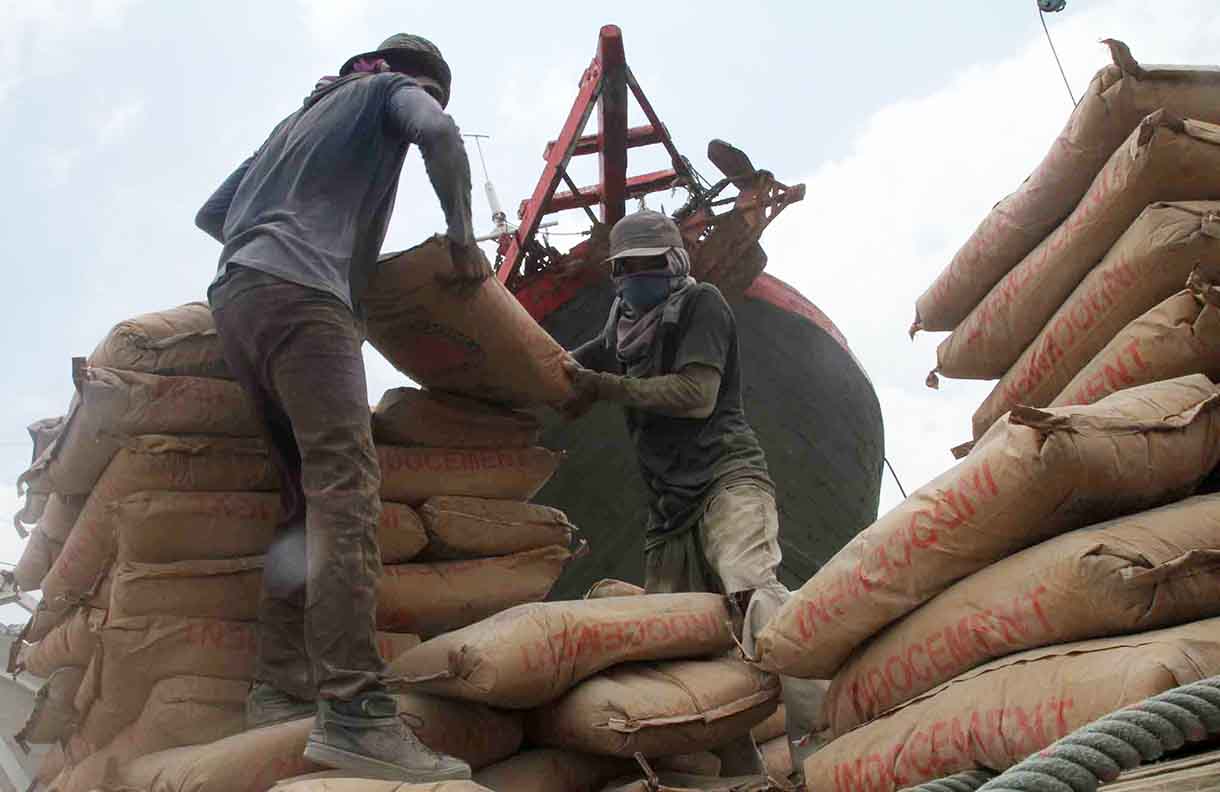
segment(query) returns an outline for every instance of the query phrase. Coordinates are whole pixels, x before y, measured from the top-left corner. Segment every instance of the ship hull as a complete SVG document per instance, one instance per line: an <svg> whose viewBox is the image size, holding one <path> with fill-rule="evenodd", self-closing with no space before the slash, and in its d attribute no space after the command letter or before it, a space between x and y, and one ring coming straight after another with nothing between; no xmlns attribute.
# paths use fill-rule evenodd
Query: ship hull
<svg viewBox="0 0 1220 792"><path fill-rule="evenodd" d="M762 274L742 299L733 302L740 340L744 408L766 454L771 475L776 485L782 550L781 581L791 588L798 587L860 530L876 519L884 451L881 411L872 385L832 322L787 284ZM594 581L607 577L642 582L643 536L647 510L646 494L620 408L602 403L579 421L568 423L548 417L543 444L568 452L559 470L536 500L565 510L589 544L589 555L570 566L551 594L556 600L581 596ZM613 296L610 285L603 280L572 290L545 308L525 301L542 325L569 350L592 337L603 327Z"/></svg>

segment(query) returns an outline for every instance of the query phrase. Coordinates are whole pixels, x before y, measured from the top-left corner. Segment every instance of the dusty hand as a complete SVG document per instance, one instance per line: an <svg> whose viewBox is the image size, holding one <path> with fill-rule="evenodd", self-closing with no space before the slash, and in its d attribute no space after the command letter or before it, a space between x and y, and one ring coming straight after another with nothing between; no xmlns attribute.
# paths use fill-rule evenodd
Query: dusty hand
<svg viewBox="0 0 1220 792"><path fill-rule="evenodd" d="M574 359L569 356L563 363L563 368L571 383L573 394L569 399L558 407L559 412L568 420L574 420L585 415L599 398L596 373L584 368Z"/></svg>
<svg viewBox="0 0 1220 792"><path fill-rule="evenodd" d="M453 266L452 274L437 276L441 281L451 286L461 289L472 289L484 281L493 274L492 268L487 258L477 244L473 243L462 245L451 243L450 247Z"/></svg>

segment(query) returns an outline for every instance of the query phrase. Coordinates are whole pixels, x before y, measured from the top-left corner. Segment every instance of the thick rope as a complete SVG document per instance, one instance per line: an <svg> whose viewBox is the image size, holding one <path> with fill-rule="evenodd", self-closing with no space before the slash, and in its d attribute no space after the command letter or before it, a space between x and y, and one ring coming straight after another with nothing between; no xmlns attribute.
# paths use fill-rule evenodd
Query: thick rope
<svg viewBox="0 0 1220 792"><path fill-rule="evenodd" d="M987 770L976 769L966 771L931 781L903 790L903 792L974 792L995 775Z"/></svg>
<svg viewBox="0 0 1220 792"><path fill-rule="evenodd" d="M1113 781L1121 772L1160 758L1166 753L1220 732L1220 677L1213 677L1171 690L1105 716L1075 731L1043 750L1027 758L979 787L979 792L1094 792L1100 783ZM917 789L931 791L933 787L925 785Z"/></svg>

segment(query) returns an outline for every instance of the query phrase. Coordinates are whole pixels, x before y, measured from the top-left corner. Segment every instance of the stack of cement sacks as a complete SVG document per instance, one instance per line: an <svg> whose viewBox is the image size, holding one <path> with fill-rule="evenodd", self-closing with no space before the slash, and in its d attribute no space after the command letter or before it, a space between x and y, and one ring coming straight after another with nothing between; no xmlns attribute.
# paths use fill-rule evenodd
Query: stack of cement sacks
<svg viewBox="0 0 1220 792"><path fill-rule="evenodd" d="M1213 558L1220 541L1220 494L1195 494L1220 460L1220 388L1198 373L1119 391L1088 406L1015 408L988 431L966 457L858 535L808 581L758 638L759 662L764 669L794 676L832 680L825 704L826 732L810 738L824 744L803 763L808 787L886 792L975 767L1000 771L1095 718L1178 685L1220 673L1220 572Z"/></svg>
<svg viewBox="0 0 1220 792"><path fill-rule="evenodd" d="M1121 42L1109 41L1115 62L1099 72L1041 164L1016 192L998 203L918 303L914 329L954 331L939 345L937 366L928 383L935 386L938 377L1000 380L973 417L974 440L1017 404L1036 407L1089 403L1116 389L1188 373L1220 374L1212 307L1196 288L1183 289L1196 265L1220 262L1220 115L1220 70L1214 68L1140 67ZM1188 366L1181 358L1181 346L1211 346L1210 355L1193 355ZM1213 268L1198 280L1208 283L1220 273Z"/></svg>
<svg viewBox="0 0 1220 792"><path fill-rule="evenodd" d="M778 679L739 659L724 598L709 594L646 595L630 584L606 582L581 601L541 603L574 553L573 528L560 511L526 502L554 472L562 455L536 446L541 426L532 414L512 406L563 400L562 352L494 280L465 296L439 289L432 276L447 267L444 243L435 240L383 263L381 288L369 302L370 337L399 367L430 387L393 389L371 413L381 470L383 507L378 536L384 570L377 591L379 640L406 721L427 745L469 761L489 790L598 790L613 782L632 783L645 772L636 753L666 781L718 786L719 759L709 751L758 727L774 737ZM302 759L311 719L243 732L243 705L254 669L262 562L279 518L278 474L257 434L259 424L239 386L228 377L208 308L194 304L121 323L73 373L77 391L67 417L34 426L36 460L21 480L28 497L18 522L35 525L17 576L21 587L43 595L9 667L48 678L21 740L56 745L39 776L46 790L85 792L94 788L261 792L281 780L322 770ZM507 326L491 333L487 316ZM322 788L347 781L327 777Z"/></svg>

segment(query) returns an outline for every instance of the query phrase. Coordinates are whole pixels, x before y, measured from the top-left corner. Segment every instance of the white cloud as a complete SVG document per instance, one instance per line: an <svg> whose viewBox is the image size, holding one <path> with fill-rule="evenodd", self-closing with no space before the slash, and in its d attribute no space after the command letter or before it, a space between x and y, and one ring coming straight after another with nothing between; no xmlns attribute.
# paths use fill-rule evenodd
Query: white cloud
<svg viewBox="0 0 1220 792"><path fill-rule="evenodd" d="M102 113L94 124L96 141L99 147L113 144L122 140L134 126L140 123L144 114L144 102L140 99L132 99L110 107Z"/></svg>
<svg viewBox="0 0 1220 792"><path fill-rule="evenodd" d="M763 241L771 257L769 271L798 287L837 323L875 382L885 415L888 454L908 490L941 473L952 461L946 449L969 438L971 413L990 389L990 383L943 381L940 392L926 391L923 375L934 366L937 335L924 334L911 343L905 335L916 301L995 201L1013 189L1040 160L1067 117L1071 106L1041 31L1016 56L967 69L931 95L899 101L876 111L861 130L849 156L826 162L805 179L807 199L786 211ZM1053 35L1078 96L1109 55L1098 39L1111 36L1127 41L1137 58L1150 62L1209 62L1220 49L1220 26L1211 1L1182 0L1151 5L1130 0L1117 0L1051 19ZM899 500L887 474L883 509Z"/></svg>

